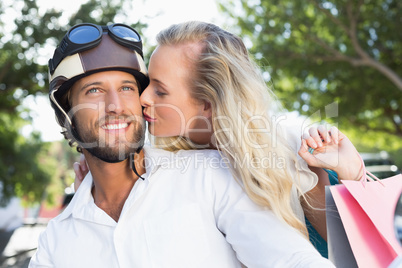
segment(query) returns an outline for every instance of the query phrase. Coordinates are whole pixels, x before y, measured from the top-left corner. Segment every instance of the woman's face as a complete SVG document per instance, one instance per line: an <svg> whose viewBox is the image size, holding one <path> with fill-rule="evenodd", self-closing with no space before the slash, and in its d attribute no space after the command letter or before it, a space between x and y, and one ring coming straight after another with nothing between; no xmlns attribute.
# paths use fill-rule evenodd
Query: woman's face
<svg viewBox="0 0 402 268"><path fill-rule="evenodd" d="M192 83L191 73L193 68L189 57L195 57L199 46L188 44L187 45L167 46L158 46L150 58L148 72L149 70L150 84L141 95L140 101L143 108L144 119L149 122L149 130L152 135L160 137L181 136L189 138L194 142L204 142L198 139L210 141L212 127L209 120L210 116L210 107L202 101L198 101L190 96L190 83Z"/></svg>

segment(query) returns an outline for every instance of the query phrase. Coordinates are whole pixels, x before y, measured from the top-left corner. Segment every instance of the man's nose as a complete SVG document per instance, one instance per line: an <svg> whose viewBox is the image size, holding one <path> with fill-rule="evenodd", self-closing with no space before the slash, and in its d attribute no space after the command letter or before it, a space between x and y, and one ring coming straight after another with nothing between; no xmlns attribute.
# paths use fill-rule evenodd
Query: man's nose
<svg viewBox="0 0 402 268"><path fill-rule="evenodd" d="M106 106L106 112L108 113L112 113L119 114L123 113L124 109L123 102L120 95L119 96L119 92L115 91L109 91L106 97L106 102L105 100Z"/></svg>

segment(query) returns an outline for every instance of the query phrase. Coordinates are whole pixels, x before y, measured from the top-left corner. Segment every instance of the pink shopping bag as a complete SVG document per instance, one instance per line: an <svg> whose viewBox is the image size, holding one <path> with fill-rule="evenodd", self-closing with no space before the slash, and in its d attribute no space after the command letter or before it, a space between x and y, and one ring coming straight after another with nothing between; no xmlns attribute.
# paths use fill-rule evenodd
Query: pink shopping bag
<svg viewBox="0 0 402 268"><path fill-rule="evenodd" d="M402 175L400 174L389 178L375 181L366 176L361 181L342 181L343 185L337 185L329 187L349 242L352 252L359 267L386 267L400 254L402 254L402 248L399 244L394 229L394 215L397 202L402 191Z"/></svg>

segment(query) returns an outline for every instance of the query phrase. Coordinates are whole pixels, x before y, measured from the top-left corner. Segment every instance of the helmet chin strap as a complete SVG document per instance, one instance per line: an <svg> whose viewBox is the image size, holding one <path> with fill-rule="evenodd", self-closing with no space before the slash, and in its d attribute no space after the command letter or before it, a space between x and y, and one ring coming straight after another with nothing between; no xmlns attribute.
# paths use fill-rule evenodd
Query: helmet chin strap
<svg viewBox="0 0 402 268"><path fill-rule="evenodd" d="M135 164L135 154L136 153L138 153L142 150L143 146L142 144L137 150L136 152L130 154L130 164L133 171L137 176L143 180L145 180L144 178L139 175L136 169Z"/></svg>

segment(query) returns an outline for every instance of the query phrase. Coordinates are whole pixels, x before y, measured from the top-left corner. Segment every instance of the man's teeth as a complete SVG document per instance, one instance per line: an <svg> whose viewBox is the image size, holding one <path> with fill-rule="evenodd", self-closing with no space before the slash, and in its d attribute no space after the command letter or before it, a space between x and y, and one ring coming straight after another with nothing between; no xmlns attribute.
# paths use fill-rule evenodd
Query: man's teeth
<svg viewBox="0 0 402 268"><path fill-rule="evenodd" d="M111 130L122 129L127 127L128 125L128 123L122 123L120 124L110 124L102 125L102 129Z"/></svg>

